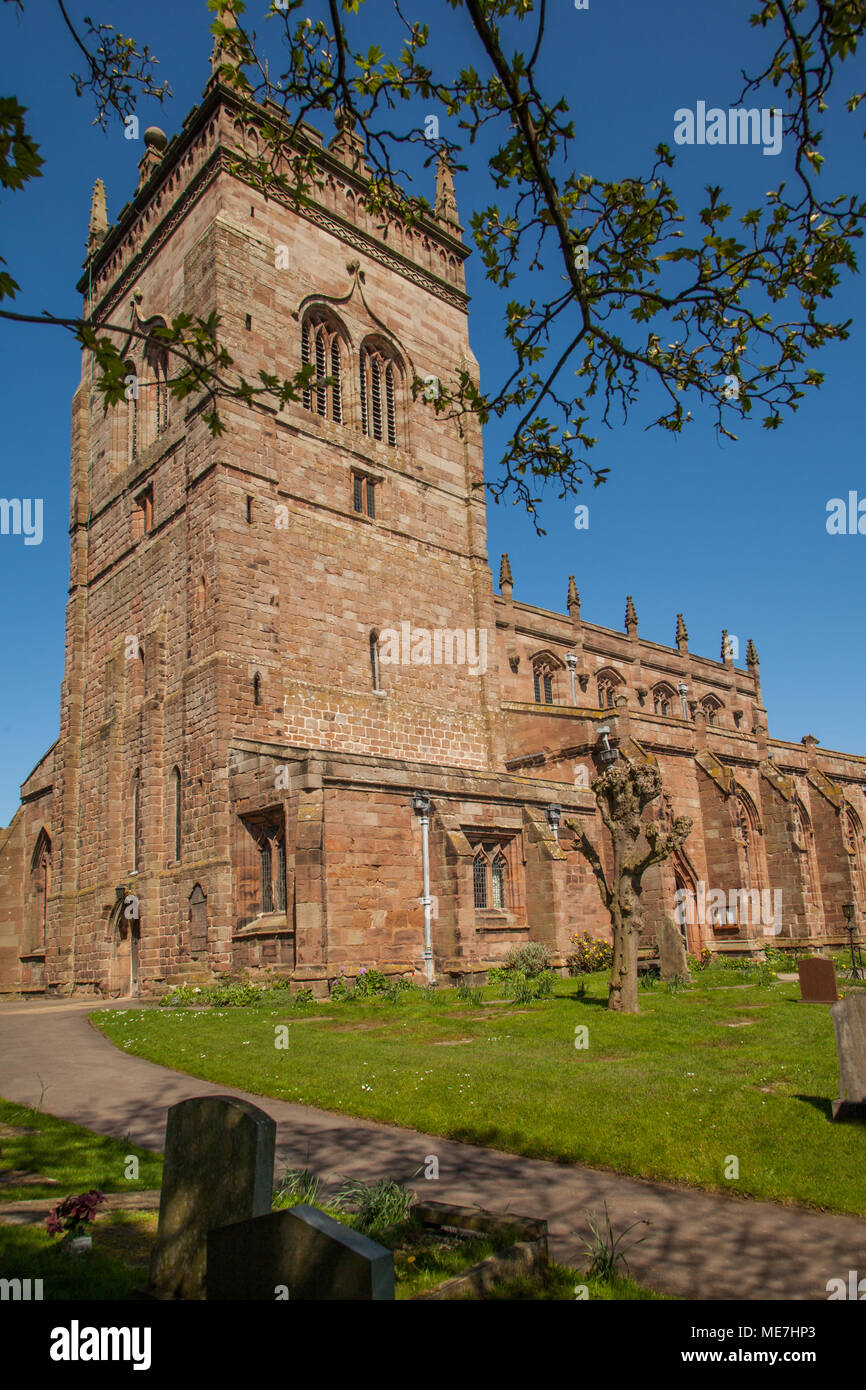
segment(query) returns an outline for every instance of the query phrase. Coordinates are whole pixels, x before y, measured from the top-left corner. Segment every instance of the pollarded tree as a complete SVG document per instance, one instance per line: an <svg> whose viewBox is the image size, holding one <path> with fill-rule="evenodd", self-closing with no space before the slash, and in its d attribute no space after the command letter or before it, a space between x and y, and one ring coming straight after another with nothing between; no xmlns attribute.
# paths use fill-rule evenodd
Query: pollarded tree
<svg viewBox="0 0 866 1390"><path fill-rule="evenodd" d="M566 824L575 832L575 845L588 861L596 877L604 904L610 915L613 934L613 963L610 981L608 1009L615 1011L639 1013L637 990L637 952L643 921L641 898L643 876L649 867L666 859L684 843L692 827L691 819L679 816L667 832L654 822L643 823L644 810L660 795L662 788L661 774L656 764L634 764L622 756L592 783L602 821L612 838L612 866L609 880L599 853L577 821L567 820Z"/></svg>

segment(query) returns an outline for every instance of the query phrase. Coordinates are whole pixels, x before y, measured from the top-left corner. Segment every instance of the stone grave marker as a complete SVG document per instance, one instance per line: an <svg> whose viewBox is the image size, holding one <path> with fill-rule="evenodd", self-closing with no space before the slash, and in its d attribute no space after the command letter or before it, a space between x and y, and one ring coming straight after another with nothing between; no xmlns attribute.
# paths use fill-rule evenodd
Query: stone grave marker
<svg viewBox="0 0 866 1390"><path fill-rule="evenodd" d="M866 992L855 991L833 1004L830 1010L834 1023L840 1072L839 1099L832 1103L833 1120L856 1118L866 1121Z"/></svg>
<svg viewBox="0 0 866 1390"><path fill-rule="evenodd" d="M205 1295L207 1232L215 1227L241 1221L271 1211L276 1127L274 1120L252 1104L231 1096L214 1095L189 1099L172 1106L167 1113L164 1170L161 1190L157 1239L151 1258L148 1295L158 1298L202 1299Z"/></svg>
<svg viewBox="0 0 866 1390"><path fill-rule="evenodd" d="M310 1205L302 1204L287 1210L281 1210L209 1231L207 1238L207 1301L394 1300L394 1259L391 1251Z"/></svg>
<svg viewBox="0 0 866 1390"><path fill-rule="evenodd" d="M661 981L669 981L678 978L689 981L691 977L688 965L686 946L680 928L669 914L664 914L657 930L657 941L659 952L660 975Z"/></svg>
<svg viewBox="0 0 866 1390"><path fill-rule="evenodd" d="M838 988L834 963L830 959L816 956L798 962L798 972L801 989L801 1002L835 1004L838 1000Z"/></svg>

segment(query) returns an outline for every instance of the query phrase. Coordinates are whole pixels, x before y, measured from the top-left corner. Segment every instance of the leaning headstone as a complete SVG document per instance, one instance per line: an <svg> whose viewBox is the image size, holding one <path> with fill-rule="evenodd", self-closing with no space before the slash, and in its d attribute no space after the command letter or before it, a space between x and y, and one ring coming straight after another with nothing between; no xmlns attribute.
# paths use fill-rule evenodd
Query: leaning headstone
<svg viewBox="0 0 866 1390"><path fill-rule="evenodd" d="M866 1121L866 993L857 991L834 1003L830 1010L834 1022L840 1073L839 1099L832 1103L833 1120L856 1118Z"/></svg>
<svg viewBox="0 0 866 1390"><path fill-rule="evenodd" d="M394 1300L394 1259L391 1251L313 1207L305 1204L209 1231L207 1241L207 1301L343 1300L347 1301Z"/></svg>
<svg viewBox="0 0 866 1390"><path fill-rule="evenodd" d="M798 961L798 972L801 991L801 1002L807 1002L827 1004L835 1004L839 997L834 963L827 958L816 956Z"/></svg>
<svg viewBox="0 0 866 1390"><path fill-rule="evenodd" d="M660 977L662 981L670 981L677 978L687 981L691 979L685 943L680 928L669 914L664 914L657 930L657 942L659 951Z"/></svg>
<svg viewBox="0 0 866 1390"><path fill-rule="evenodd" d="M205 1295L207 1233L213 1228L257 1216L271 1210L276 1126L274 1120L255 1106L234 1097L217 1095L190 1099L172 1106L167 1114L164 1165L156 1244L151 1257L148 1293L155 1298L202 1299Z"/></svg>

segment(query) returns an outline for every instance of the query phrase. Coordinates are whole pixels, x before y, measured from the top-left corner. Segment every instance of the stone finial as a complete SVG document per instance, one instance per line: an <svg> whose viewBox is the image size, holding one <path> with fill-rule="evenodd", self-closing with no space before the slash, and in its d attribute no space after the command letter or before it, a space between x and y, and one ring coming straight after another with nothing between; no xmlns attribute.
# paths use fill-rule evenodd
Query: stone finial
<svg viewBox="0 0 866 1390"><path fill-rule="evenodd" d="M368 176L370 171L365 161L365 148L364 141L357 131L357 120L353 113L342 105L338 105L334 112L334 122L336 129L336 134L330 142L328 148L337 158L363 176Z"/></svg>
<svg viewBox="0 0 866 1390"><path fill-rule="evenodd" d="M567 606L570 617L574 619L579 619L580 615L580 597L576 586L575 577L570 575L568 585Z"/></svg>
<svg viewBox="0 0 866 1390"><path fill-rule="evenodd" d="M723 628L721 640L721 660L726 663L732 662L732 650L728 635L728 630Z"/></svg>
<svg viewBox="0 0 866 1390"><path fill-rule="evenodd" d="M625 628L628 636L637 635L638 627L638 620L632 596L627 596L625 618Z"/></svg>
<svg viewBox="0 0 866 1390"><path fill-rule="evenodd" d="M166 134L158 127L153 126L146 129L143 136L145 151L139 163L139 172L138 189L140 190L148 180L156 167L161 161L168 143Z"/></svg>
<svg viewBox="0 0 866 1390"><path fill-rule="evenodd" d="M443 150L438 154L436 170L436 188L435 211L438 218L454 225L459 226L459 218L452 170L447 154Z"/></svg>
<svg viewBox="0 0 866 1390"><path fill-rule="evenodd" d="M105 185L101 179L97 179L94 185L92 196L87 247L88 256L92 255L99 247L107 234L109 225L107 215Z"/></svg>
<svg viewBox="0 0 866 1390"><path fill-rule="evenodd" d="M679 650L683 652L688 652L688 634L683 614L677 614L676 631L676 643Z"/></svg>
<svg viewBox="0 0 866 1390"><path fill-rule="evenodd" d="M801 743L807 747L817 746L820 742L815 736L810 734L802 737Z"/></svg>
<svg viewBox="0 0 866 1390"><path fill-rule="evenodd" d="M212 77L217 77L220 67L230 62L237 62L231 56L227 55L222 37L214 35L211 56L211 69ZM237 22L235 16L228 10L224 15L220 16L221 21L227 29L237 29Z"/></svg>
<svg viewBox="0 0 866 1390"><path fill-rule="evenodd" d="M750 640L749 638L747 646L746 661L749 667L760 665L757 651L751 638Z"/></svg>
<svg viewBox="0 0 866 1390"><path fill-rule="evenodd" d="M508 554L504 553L501 558L500 573L499 579L500 585L500 590L505 593L506 587L510 596L513 589L513 578Z"/></svg>

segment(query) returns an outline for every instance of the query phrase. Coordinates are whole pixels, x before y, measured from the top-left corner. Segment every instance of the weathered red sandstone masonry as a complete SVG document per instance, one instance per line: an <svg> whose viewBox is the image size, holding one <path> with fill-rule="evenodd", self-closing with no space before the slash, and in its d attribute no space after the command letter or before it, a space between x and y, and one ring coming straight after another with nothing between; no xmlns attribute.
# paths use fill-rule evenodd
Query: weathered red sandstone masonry
<svg viewBox="0 0 866 1390"><path fill-rule="evenodd" d="M506 556L496 594L488 564L480 431L471 419L459 428L413 397L411 381L477 367L468 338L464 244L449 170L439 164L434 212L411 229L369 212L363 150L344 120L328 147L311 127L298 137L321 150L323 187L302 212L245 184L236 158L257 149L263 113L213 79L175 138L148 130L136 194L109 227L103 185L96 184L81 294L97 322L152 327L182 311L219 315L225 342L243 375L289 375L308 359L340 381L282 409L225 407L226 434L213 440L197 406L171 402L157 338L129 352L139 397L104 417L86 358L73 404L70 518L71 562L59 738L22 785L21 807L0 837L0 990L142 993L231 971L278 972L323 992L341 969L421 970L423 939L421 828L410 799L421 788L429 794L433 953L438 976L479 976L516 941L542 940L563 960L573 931L608 932L596 885L553 808L582 821L605 851L589 785L607 751L659 762L665 789L659 816L690 815L695 826L682 852L646 876L647 938L679 892L781 890L782 914L774 944L842 941L842 902L866 909L864 758L770 739L753 644L741 670L724 633L720 661L692 655L682 614L672 648L639 637L635 603L627 599L624 634L583 621L574 578L563 615L519 603ZM688 922L688 947L754 953L771 940L754 921ZM409 659L388 657L389 633L409 631ZM485 656L472 672L460 648L468 635Z"/></svg>

